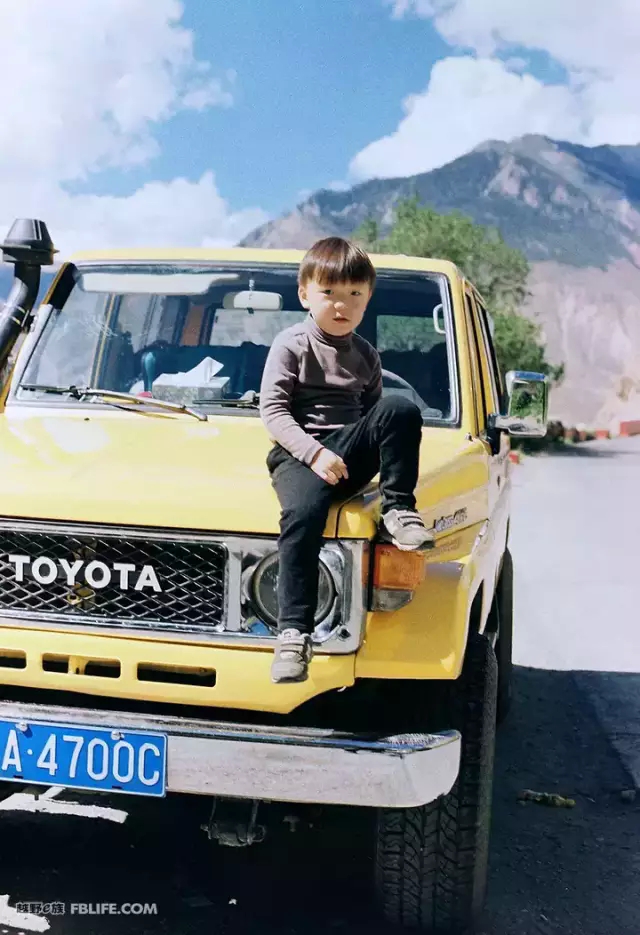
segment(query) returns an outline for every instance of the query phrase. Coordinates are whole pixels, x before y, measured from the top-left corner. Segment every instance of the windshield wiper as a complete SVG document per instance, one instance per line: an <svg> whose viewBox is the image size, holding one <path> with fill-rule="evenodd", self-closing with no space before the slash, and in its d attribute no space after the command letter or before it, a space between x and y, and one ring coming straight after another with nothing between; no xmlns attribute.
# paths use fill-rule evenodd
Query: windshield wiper
<svg viewBox="0 0 640 935"><path fill-rule="evenodd" d="M119 400L141 406L148 405L179 413L185 413L201 421L208 421L207 415L183 405L151 397L137 396L133 394L90 387L40 385L36 384L21 384L19 388L24 390L35 391L60 395L67 395L79 400L92 397L104 399L107 404L112 400ZM131 406L120 407L131 411ZM112 405L118 405L115 401Z"/></svg>
<svg viewBox="0 0 640 935"><path fill-rule="evenodd" d="M46 385L34 384L20 384L19 389L22 390L34 391L62 395L69 395L77 399L81 399L81 392L75 385L67 386Z"/></svg>
<svg viewBox="0 0 640 935"><path fill-rule="evenodd" d="M243 394L239 399L226 399L212 400L211 403L217 405L225 407L246 408L259 408L259 394L253 390L249 390Z"/></svg>

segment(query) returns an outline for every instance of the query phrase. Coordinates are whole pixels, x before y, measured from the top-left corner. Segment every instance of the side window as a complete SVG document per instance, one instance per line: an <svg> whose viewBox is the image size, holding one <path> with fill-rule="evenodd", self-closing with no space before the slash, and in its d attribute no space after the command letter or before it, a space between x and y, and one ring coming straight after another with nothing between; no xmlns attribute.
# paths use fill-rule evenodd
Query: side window
<svg viewBox="0 0 640 935"><path fill-rule="evenodd" d="M476 303L483 331L485 343L488 351L490 366L495 386L497 389L499 403L502 403L504 396L504 385L500 368L498 363L497 356L493 339L493 327L491 319L487 311L482 303L476 296Z"/></svg>
<svg viewBox="0 0 640 935"><path fill-rule="evenodd" d="M485 416L500 411L500 397L492 360L477 305L473 297L467 294L467 299L471 306L479 358L483 377L485 409Z"/></svg>
<svg viewBox="0 0 640 935"><path fill-rule="evenodd" d="M404 393L421 407L424 417L450 419L452 407L446 333L436 311L428 315L392 315L378 314L376 320L376 345L385 371L384 382L389 391ZM415 392L417 398L412 397L402 385L405 380Z"/></svg>
<svg viewBox="0 0 640 935"><path fill-rule="evenodd" d="M480 356L476 328L474 324L474 308L469 293L465 292L465 304L466 318L474 385L479 391L473 394L476 417L479 434L485 429L487 411L484 382L480 369Z"/></svg>

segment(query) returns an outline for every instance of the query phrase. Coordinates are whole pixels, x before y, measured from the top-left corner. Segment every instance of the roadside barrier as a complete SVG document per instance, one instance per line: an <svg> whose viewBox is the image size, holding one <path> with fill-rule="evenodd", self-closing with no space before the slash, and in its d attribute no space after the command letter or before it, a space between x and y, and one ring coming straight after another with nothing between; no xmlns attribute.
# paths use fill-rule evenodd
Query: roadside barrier
<svg viewBox="0 0 640 935"><path fill-rule="evenodd" d="M596 440L609 440L613 438L635 436L640 435L640 419L634 420L621 421L617 430L615 426L608 428L601 427L595 428L583 424L565 425L559 420L553 420L548 423L547 437L541 441L541 445L534 448L534 452L556 443L568 442L575 444ZM515 464L521 463L522 459L520 448L520 443L516 442L518 447L512 448L509 454L509 460ZM525 455L529 451L525 445Z"/></svg>
<svg viewBox="0 0 640 935"><path fill-rule="evenodd" d="M593 440L608 440L617 437L627 437L636 435L640 435L640 420L633 420L620 422L618 431L604 428L589 429L582 426L577 427L571 426L565 426L563 432L564 439L575 443Z"/></svg>

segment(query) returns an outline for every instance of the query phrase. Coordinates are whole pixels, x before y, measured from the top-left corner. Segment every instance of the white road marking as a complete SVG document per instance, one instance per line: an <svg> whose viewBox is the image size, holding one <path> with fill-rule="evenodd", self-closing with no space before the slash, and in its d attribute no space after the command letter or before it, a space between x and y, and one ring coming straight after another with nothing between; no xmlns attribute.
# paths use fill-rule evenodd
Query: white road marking
<svg viewBox="0 0 640 935"><path fill-rule="evenodd" d="M48 931L50 927L49 923L45 917L29 913L22 913L9 906L9 895L0 894L0 923L4 925L8 925L20 930L26 930L34 932L43 932Z"/></svg>
<svg viewBox="0 0 640 935"><path fill-rule="evenodd" d="M95 805L88 805L72 802L57 801L53 798L63 791L63 787L51 787L37 795L29 792L17 792L0 802L0 811L21 811L33 813L60 814L70 815L78 817L96 818L123 824L128 816L128 811Z"/></svg>

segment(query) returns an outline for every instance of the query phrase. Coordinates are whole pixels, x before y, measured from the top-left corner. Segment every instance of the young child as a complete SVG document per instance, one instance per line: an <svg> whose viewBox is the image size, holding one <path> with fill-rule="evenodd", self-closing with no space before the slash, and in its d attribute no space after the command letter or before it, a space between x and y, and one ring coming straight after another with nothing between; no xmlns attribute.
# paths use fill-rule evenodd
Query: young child
<svg viewBox="0 0 640 935"><path fill-rule="evenodd" d="M433 545L433 536L417 513L414 492L417 483L422 421L419 407L398 394L382 398L381 360L377 351L354 331L361 322L375 286L376 272L367 254L357 246L336 236L317 242L303 258L298 277L300 302L310 315L303 322L283 330L274 341L267 358L260 391L260 414L274 444L266 461L281 506L278 590L278 640L270 673L275 683L307 680L318 588L318 560L331 501L348 499L380 473L382 523L390 539L399 549L412 550Z"/></svg>

